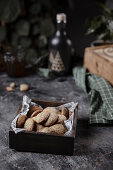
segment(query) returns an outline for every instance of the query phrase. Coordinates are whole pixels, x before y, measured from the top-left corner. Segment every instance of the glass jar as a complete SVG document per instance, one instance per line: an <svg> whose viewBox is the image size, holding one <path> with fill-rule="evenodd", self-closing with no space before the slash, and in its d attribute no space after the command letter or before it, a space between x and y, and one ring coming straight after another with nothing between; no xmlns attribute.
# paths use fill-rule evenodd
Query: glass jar
<svg viewBox="0 0 113 170"><path fill-rule="evenodd" d="M20 46L19 46L15 48L11 48L6 51L4 55L4 61L6 65L6 70L9 76L16 77L20 77L25 75L25 53L24 49Z"/></svg>
<svg viewBox="0 0 113 170"><path fill-rule="evenodd" d="M0 72L5 71L5 65L4 60L3 49L4 48L0 47Z"/></svg>

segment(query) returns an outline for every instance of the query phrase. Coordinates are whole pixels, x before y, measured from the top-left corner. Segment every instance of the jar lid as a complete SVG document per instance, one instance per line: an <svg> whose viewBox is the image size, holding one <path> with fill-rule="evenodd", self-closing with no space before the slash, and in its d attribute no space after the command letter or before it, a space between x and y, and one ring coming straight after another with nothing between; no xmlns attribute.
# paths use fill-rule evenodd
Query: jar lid
<svg viewBox="0 0 113 170"><path fill-rule="evenodd" d="M60 22L63 21L66 23L66 14L64 13L60 13L56 15L57 22L58 21Z"/></svg>

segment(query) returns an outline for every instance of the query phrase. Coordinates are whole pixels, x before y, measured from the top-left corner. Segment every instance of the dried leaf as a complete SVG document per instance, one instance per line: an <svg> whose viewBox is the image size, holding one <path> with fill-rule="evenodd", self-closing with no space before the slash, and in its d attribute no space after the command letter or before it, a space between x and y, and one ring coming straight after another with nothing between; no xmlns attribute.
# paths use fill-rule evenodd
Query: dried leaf
<svg viewBox="0 0 113 170"><path fill-rule="evenodd" d="M52 71L50 69L46 68L40 68L38 69L38 73L41 77L42 76L46 78L48 78L52 77Z"/></svg>
<svg viewBox="0 0 113 170"><path fill-rule="evenodd" d="M12 33L11 38L11 45L13 46L17 46L18 45L18 41L19 39L18 34L14 33Z"/></svg>
<svg viewBox="0 0 113 170"><path fill-rule="evenodd" d="M38 55L36 50L32 48L31 48L27 50L26 53L26 62L27 64L34 65L36 63L37 57Z"/></svg>
<svg viewBox="0 0 113 170"><path fill-rule="evenodd" d="M32 27L32 35L36 35L40 33L40 29L39 24L34 24Z"/></svg>
<svg viewBox="0 0 113 170"><path fill-rule="evenodd" d="M90 19L88 25L89 27L86 33L86 35L88 35L95 32L101 25L102 23L101 16L97 16L92 19Z"/></svg>
<svg viewBox="0 0 113 170"><path fill-rule="evenodd" d="M46 36L49 37L53 34L54 30L54 26L51 20L49 19L45 19L41 21L43 22L40 23L40 30L41 34Z"/></svg>
<svg viewBox="0 0 113 170"><path fill-rule="evenodd" d="M39 37L37 41L37 44L39 48L45 47L47 44L47 38L43 35L39 36Z"/></svg>
<svg viewBox="0 0 113 170"><path fill-rule="evenodd" d="M35 65L37 65L39 67L44 67L45 63L47 63L48 59L48 53L46 51L46 53L37 58L37 59L35 63Z"/></svg>
<svg viewBox="0 0 113 170"><path fill-rule="evenodd" d="M30 23L33 24L37 24L35 23L40 22L41 18L37 17L38 16L34 16L30 18Z"/></svg>
<svg viewBox="0 0 113 170"><path fill-rule="evenodd" d="M10 23L16 20L16 19L19 15L20 11L20 5L19 0L0 0L0 21L3 21L7 23Z"/></svg>
<svg viewBox="0 0 113 170"><path fill-rule="evenodd" d="M29 47L30 47L31 43L32 45L32 40L30 38L26 37L21 37L19 41L19 44L26 48Z"/></svg>
<svg viewBox="0 0 113 170"><path fill-rule="evenodd" d="M99 6L104 9L105 12L111 15L111 11L107 6L102 3L99 3Z"/></svg>
<svg viewBox="0 0 113 170"><path fill-rule="evenodd" d="M19 36L28 36L29 34L30 29L30 25L28 21L27 20L23 20L23 18L21 21L20 19L16 25L16 30Z"/></svg>
<svg viewBox="0 0 113 170"><path fill-rule="evenodd" d="M29 9L29 12L34 15L40 14L39 13L41 9L41 6L39 2L32 4Z"/></svg>

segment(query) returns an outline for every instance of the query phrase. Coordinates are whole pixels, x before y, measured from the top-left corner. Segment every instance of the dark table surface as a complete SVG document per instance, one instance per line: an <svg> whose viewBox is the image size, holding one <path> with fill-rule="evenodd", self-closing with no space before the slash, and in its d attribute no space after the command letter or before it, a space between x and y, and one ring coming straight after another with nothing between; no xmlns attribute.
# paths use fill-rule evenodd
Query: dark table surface
<svg viewBox="0 0 113 170"><path fill-rule="evenodd" d="M36 75L16 79L14 78L10 78L5 74L0 74L0 170L81 170L85 169L90 170L96 169L97 170L113 170L113 126L102 127L94 126L90 126L88 123L88 99L86 95L76 84L72 77L57 78L53 80L49 80L39 77ZM74 150L74 156L67 156L47 154L43 154L22 152L18 152L14 150L9 149L8 142L8 132L10 124L14 117L14 113L17 109L21 101L24 94L28 95L31 98L35 99L39 99L53 101L75 101L79 103L78 122ZM30 86L30 90L26 92L19 92L19 85L22 83L28 83ZM5 87L9 85L11 82L15 82L17 86L14 92L6 92Z"/></svg>

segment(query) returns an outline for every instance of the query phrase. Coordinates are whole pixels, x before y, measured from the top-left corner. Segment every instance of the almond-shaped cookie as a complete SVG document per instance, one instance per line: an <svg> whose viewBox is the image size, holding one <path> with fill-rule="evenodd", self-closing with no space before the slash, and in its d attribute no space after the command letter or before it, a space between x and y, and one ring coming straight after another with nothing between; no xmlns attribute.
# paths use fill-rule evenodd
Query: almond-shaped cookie
<svg viewBox="0 0 113 170"><path fill-rule="evenodd" d="M48 118L50 114L49 112L43 110L43 111L36 116L32 118L35 122L39 124L45 122Z"/></svg>
<svg viewBox="0 0 113 170"><path fill-rule="evenodd" d="M25 115L21 115L17 120L17 124L16 122L17 128L22 128L27 118L27 116Z"/></svg>
<svg viewBox="0 0 113 170"><path fill-rule="evenodd" d="M54 113L56 112L51 112L47 120L44 124L44 126L50 126L54 124L56 123L54 122L56 122L58 118L58 114Z"/></svg>
<svg viewBox="0 0 113 170"><path fill-rule="evenodd" d="M35 123L33 119L32 118L28 118L25 122L24 127L27 131L33 131L35 126Z"/></svg>
<svg viewBox="0 0 113 170"><path fill-rule="evenodd" d="M36 116L43 111L42 110L41 108L35 111L31 114L31 118Z"/></svg>
<svg viewBox="0 0 113 170"><path fill-rule="evenodd" d="M49 127L44 127L44 128L39 130L39 132L48 133L52 134L56 134L54 130L55 129L53 129Z"/></svg>
<svg viewBox="0 0 113 170"><path fill-rule="evenodd" d="M60 114L60 111L57 109L52 107L48 107L46 108L42 111L46 111L52 113L53 113L53 112L57 114Z"/></svg>
<svg viewBox="0 0 113 170"><path fill-rule="evenodd" d="M67 118L63 115L59 114L58 115L57 123L62 123L60 124L64 123L64 122L66 119Z"/></svg>
<svg viewBox="0 0 113 170"><path fill-rule="evenodd" d="M48 133L52 133L52 129L51 131L50 127L44 127L44 128L39 130L39 132Z"/></svg>
<svg viewBox="0 0 113 170"><path fill-rule="evenodd" d="M61 114L64 115L68 120L69 116L69 110L65 107L63 106L61 110Z"/></svg>
<svg viewBox="0 0 113 170"><path fill-rule="evenodd" d="M40 124L36 124L36 131L39 132L40 132L40 129L41 131L44 127L44 126Z"/></svg>
<svg viewBox="0 0 113 170"><path fill-rule="evenodd" d="M69 119L71 117L72 113L73 112L69 111Z"/></svg>
<svg viewBox="0 0 113 170"><path fill-rule="evenodd" d="M37 110L39 110L43 111L43 109L36 105L32 106L31 106L27 114L29 118L32 114L32 113L36 111Z"/></svg>
<svg viewBox="0 0 113 170"><path fill-rule="evenodd" d="M61 124L55 124L55 125L48 127L44 127L44 128L39 131L45 133L56 134L63 135L67 130L65 126Z"/></svg>
<svg viewBox="0 0 113 170"><path fill-rule="evenodd" d="M62 124L56 124L50 127L49 128L49 129L52 133L61 135L65 133L67 131L66 127Z"/></svg>

